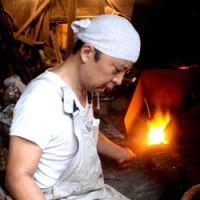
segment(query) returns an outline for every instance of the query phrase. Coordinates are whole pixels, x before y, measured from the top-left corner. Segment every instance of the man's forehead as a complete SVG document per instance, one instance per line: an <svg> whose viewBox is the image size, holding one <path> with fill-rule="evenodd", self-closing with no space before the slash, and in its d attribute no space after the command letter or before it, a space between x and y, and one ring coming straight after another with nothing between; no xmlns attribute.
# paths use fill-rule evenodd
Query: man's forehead
<svg viewBox="0 0 200 200"><path fill-rule="evenodd" d="M126 69L124 70L129 69L133 66L133 62L127 61L122 61L121 63L116 66L121 69Z"/></svg>
<svg viewBox="0 0 200 200"><path fill-rule="evenodd" d="M132 63L130 62L126 62L122 64L117 65L119 66L117 67L124 68L128 68L132 66Z"/></svg>
<svg viewBox="0 0 200 200"><path fill-rule="evenodd" d="M108 58L115 64L122 68L124 68L131 67L133 64L133 62L126 60L125 60L111 56L107 55L103 53L102 54Z"/></svg>

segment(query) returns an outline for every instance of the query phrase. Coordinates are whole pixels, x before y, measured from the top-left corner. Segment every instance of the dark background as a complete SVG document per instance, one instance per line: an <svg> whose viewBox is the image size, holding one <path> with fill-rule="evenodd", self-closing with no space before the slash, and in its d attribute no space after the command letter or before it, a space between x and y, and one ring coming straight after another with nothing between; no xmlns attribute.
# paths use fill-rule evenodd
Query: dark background
<svg viewBox="0 0 200 200"><path fill-rule="evenodd" d="M199 66L200 62L200 48L199 50L200 42L200 9L198 5L198 0L152 0L135 0L132 18L132 22L138 31L141 37L141 53L138 61L136 65L141 69L146 68L173 68L175 64L184 65ZM13 56L13 50L5 47L6 46L12 46L12 40L9 39L9 34L7 30L5 31L3 26L1 23L0 32L0 72L7 71L10 66L8 65L14 65L16 69L17 64L23 65L23 58ZM11 62L7 62L8 59Z"/></svg>
<svg viewBox="0 0 200 200"><path fill-rule="evenodd" d="M134 6L134 10L132 18L132 22L135 26L139 33L141 37L142 44L141 48L141 52L139 60L137 64L141 67L148 68L170 68L174 66L174 64L195 65L199 65L200 52L199 48L200 42L200 8L197 0L176 0L172 1L168 0L155 0L153 1L137 0Z"/></svg>

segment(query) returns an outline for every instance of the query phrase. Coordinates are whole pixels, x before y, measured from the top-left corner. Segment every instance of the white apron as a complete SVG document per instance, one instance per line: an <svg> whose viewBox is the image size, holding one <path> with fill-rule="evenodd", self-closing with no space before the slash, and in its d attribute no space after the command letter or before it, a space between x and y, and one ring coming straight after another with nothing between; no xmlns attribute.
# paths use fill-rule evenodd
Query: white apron
<svg viewBox="0 0 200 200"><path fill-rule="evenodd" d="M76 105L74 100L68 98L68 94L69 90L61 88L57 88L58 91L62 99L63 103L64 110L67 115L71 115L73 120L74 132L77 138L78 142L78 150L76 155L70 162L68 166L61 176L53 186L49 188L42 190L47 200L107 200L131 200L124 196L112 187L108 185L104 184L104 179L100 159L97 152L96 144L98 131L99 120L93 118L93 112L91 104L87 116L82 117L79 113L79 110ZM41 79L45 80L54 85L52 80L46 77L40 78ZM73 106L69 107L69 104Z"/></svg>
<svg viewBox="0 0 200 200"><path fill-rule="evenodd" d="M104 184L104 181L102 169L99 157L97 152L96 145L96 141L98 124L96 119L87 119L87 117L82 117L79 115L79 111L78 109L72 113L75 134L78 140L78 151L75 157L71 161L68 168L64 172L58 181L50 188L43 191L47 200L54 200L58 199L69 200L129 200L113 188L111 186ZM91 113L91 107L90 110Z"/></svg>

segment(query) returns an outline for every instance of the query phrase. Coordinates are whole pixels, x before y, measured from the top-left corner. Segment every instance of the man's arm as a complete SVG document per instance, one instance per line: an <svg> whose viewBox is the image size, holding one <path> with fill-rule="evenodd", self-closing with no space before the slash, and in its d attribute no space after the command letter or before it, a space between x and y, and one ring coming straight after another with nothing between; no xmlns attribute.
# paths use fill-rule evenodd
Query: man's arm
<svg viewBox="0 0 200 200"><path fill-rule="evenodd" d="M42 150L39 146L32 142L17 136L11 136L10 138L9 151L8 161L6 173L6 186L9 191L14 198L14 199L19 200L45 200L45 198L42 192L35 182L33 178L34 174L40 158Z"/></svg>
<svg viewBox="0 0 200 200"><path fill-rule="evenodd" d="M124 148L114 143L106 137L103 133L99 132L99 135L97 145L97 149L100 154L107 156L117 161L118 163L124 165L122 164L127 163L133 160L136 156L130 149L126 148Z"/></svg>

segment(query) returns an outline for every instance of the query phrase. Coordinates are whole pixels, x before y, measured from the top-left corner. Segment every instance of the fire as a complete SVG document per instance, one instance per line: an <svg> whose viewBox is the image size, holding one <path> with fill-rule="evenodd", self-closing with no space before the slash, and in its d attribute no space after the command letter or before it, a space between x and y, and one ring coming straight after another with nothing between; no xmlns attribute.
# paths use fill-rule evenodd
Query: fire
<svg viewBox="0 0 200 200"><path fill-rule="evenodd" d="M149 130L147 136L147 143L151 145L160 144L168 144L169 140L168 142L166 135L165 130L170 120L170 114L168 113L163 114L161 111L157 111L155 114L154 119L148 122L148 126Z"/></svg>

